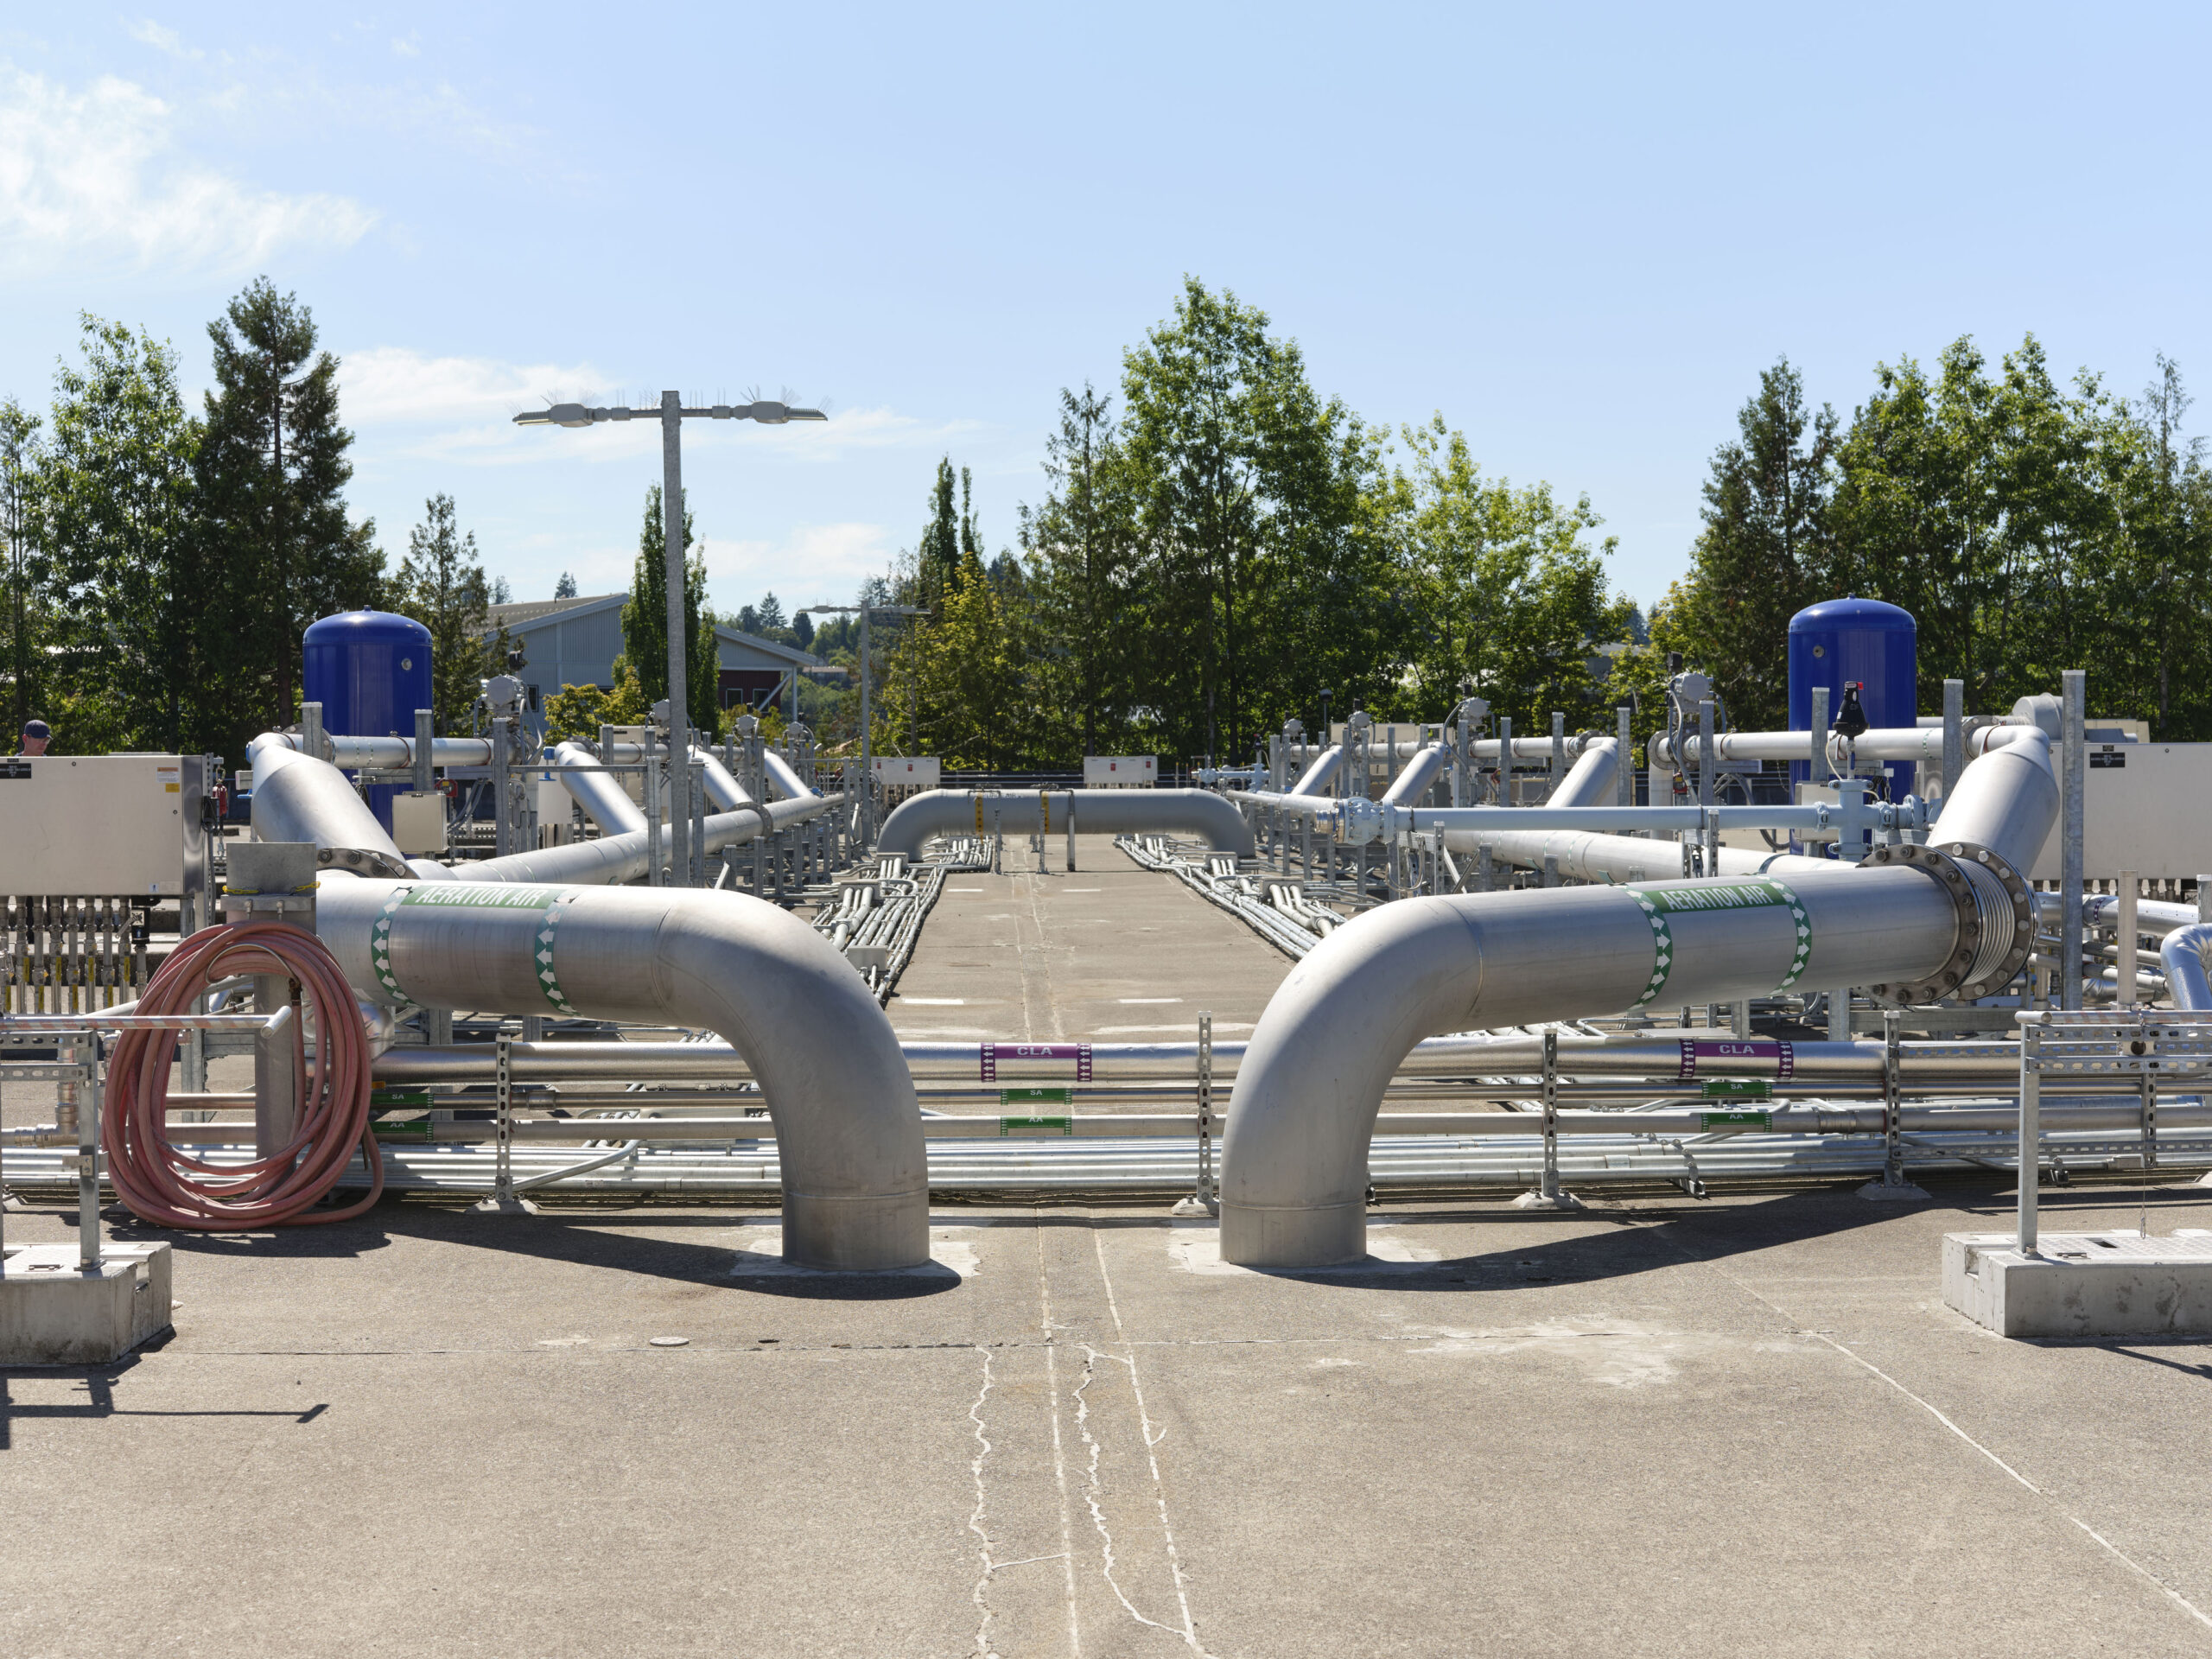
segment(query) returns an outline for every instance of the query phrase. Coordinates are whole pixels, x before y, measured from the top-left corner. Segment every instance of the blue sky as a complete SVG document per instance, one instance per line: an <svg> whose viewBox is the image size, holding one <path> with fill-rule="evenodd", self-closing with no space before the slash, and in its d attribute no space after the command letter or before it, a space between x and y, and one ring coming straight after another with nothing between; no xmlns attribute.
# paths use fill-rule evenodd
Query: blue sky
<svg viewBox="0 0 2212 1659"><path fill-rule="evenodd" d="M1167 312L1184 272L1234 289L1303 345L1317 385L1391 426L1442 411L1490 472L1588 494L1618 541L1616 583L1647 603L1683 568L1707 460L1763 367L1786 352L1847 415L1876 364L1974 334L1994 356L2032 328L2065 372L2085 364L2133 394L2162 350L2207 380L2207 10L2178 7L1247 7L1122 4L1109 7L209 6L0 18L0 390L42 404L81 309L143 325L179 345L191 386L207 378L206 321L257 272L299 294L345 363L345 416L359 435L353 499L396 561L427 493L445 490L518 598L544 597L565 568L590 592L624 585L658 452L651 429L514 429L507 417L547 394L795 394L834 404L827 427L693 426L685 470L717 602L839 601L917 535L937 456L973 467L986 536L1009 542L1063 385L1116 382L1122 351Z"/></svg>

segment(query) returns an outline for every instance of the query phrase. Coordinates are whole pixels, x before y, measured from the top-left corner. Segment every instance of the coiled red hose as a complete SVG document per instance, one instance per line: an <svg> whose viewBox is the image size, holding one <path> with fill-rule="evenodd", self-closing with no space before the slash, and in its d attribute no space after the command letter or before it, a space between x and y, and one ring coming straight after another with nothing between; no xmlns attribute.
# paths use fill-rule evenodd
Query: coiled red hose
<svg viewBox="0 0 2212 1659"><path fill-rule="evenodd" d="M260 919L208 929L186 938L156 975L138 1006L142 1014L181 1014L214 981L238 976L276 976L296 980L315 1019L319 1043L312 1065L306 1059L303 1020L292 1022L293 1062L303 1083L293 1138L270 1155L245 1165L215 1166L188 1155L169 1144L165 1128L169 1071L180 1033L136 1027L121 1035L110 1062L101 1127L116 1191L135 1215L155 1224L194 1230L241 1230L337 1221L359 1215L378 1201L385 1179L380 1154L369 1126L372 1080L368 1039L350 986L330 952L310 933L283 923ZM334 1186L359 1146L372 1179L368 1195L352 1206L308 1212Z"/></svg>

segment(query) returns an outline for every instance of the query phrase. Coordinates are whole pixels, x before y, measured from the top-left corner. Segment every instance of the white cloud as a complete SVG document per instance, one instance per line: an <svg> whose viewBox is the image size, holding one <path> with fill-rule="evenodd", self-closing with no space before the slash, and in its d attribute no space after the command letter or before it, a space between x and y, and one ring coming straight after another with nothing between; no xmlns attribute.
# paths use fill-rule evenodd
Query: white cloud
<svg viewBox="0 0 2212 1659"><path fill-rule="evenodd" d="M606 391L604 378L588 365L517 364L482 357L435 356L404 346L377 346L340 352L341 409L348 423L358 427L412 426L425 429L398 452L412 457L476 465L526 464L555 458L549 432L512 425L514 414L569 398L601 405L647 407L658 402L657 391ZM973 420L925 421L884 408L833 410L828 422L772 426L698 420L685 423L684 452L703 454L731 448L772 456L780 461L836 462L864 452L930 448L969 440L987 429ZM559 445L559 464L632 462L660 448L659 424L651 419L598 426ZM708 402L708 394L687 390L686 402Z"/></svg>
<svg viewBox="0 0 2212 1659"><path fill-rule="evenodd" d="M887 571L895 554L888 528L872 523L842 522L798 526L779 543L753 540L716 543L706 524L700 525L700 538L706 543L710 593L716 606L728 613L773 590L788 613L798 607L817 603L850 603L864 578Z"/></svg>
<svg viewBox="0 0 2212 1659"><path fill-rule="evenodd" d="M277 249L296 245L349 247L368 231L377 216L357 200L328 194L289 194L256 188L178 153L174 107L133 83L108 75L79 92L11 67L0 67L0 264L20 269L63 259L121 258L168 270L245 270L265 264Z"/></svg>
<svg viewBox="0 0 2212 1659"><path fill-rule="evenodd" d="M341 408L351 424L457 424L496 422L504 429L512 414L538 404L556 388L587 383L596 378L588 366L517 365L481 357L434 356L404 346L379 346L343 353L340 372Z"/></svg>
<svg viewBox="0 0 2212 1659"><path fill-rule="evenodd" d="M392 39L391 48L395 55L409 59L419 57L421 50L419 33L410 32L407 36Z"/></svg>
<svg viewBox="0 0 2212 1659"><path fill-rule="evenodd" d="M127 32L131 39L178 60L186 61L200 60L206 55L200 49L186 48L178 31L148 19L144 19L129 26Z"/></svg>

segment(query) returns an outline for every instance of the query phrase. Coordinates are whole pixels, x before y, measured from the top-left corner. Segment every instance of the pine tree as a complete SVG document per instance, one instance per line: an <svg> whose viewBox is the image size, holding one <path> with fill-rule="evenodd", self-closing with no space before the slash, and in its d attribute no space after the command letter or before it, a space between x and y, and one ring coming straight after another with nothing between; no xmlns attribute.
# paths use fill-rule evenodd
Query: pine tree
<svg viewBox="0 0 2212 1659"><path fill-rule="evenodd" d="M926 605L945 592L957 573L961 555L961 524L955 510L955 474L948 457L941 458L930 497L931 515L917 547L917 580L921 596L915 602Z"/></svg>
<svg viewBox="0 0 2212 1659"><path fill-rule="evenodd" d="M35 574L32 504L40 459L39 419L11 397L0 405L0 539L3 539L9 584L7 624L9 633L8 659L13 700L13 723L1 748L6 748L30 717L35 690L33 680L34 648L38 613L32 591Z"/></svg>
<svg viewBox="0 0 2212 1659"><path fill-rule="evenodd" d="M626 658L649 705L668 696L667 599L665 583L665 542L662 486L654 484L648 490L631 594L620 613ZM719 723L719 645L714 632L715 617L705 607L706 574L702 549L694 553L694 517L688 507L688 491L682 518L686 570L684 623L689 670L686 681L688 720L699 732L712 733Z"/></svg>
<svg viewBox="0 0 2212 1659"><path fill-rule="evenodd" d="M570 572L563 570L557 580L553 596L555 600L572 599L577 597L578 590L575 578Z"/></svg>
<svg viewBox="0 0 2212 1659"><path fill-rule="evenodd" d="M472 533L458 534L454 503L442 493L425 503L425 521L410 531L409 552L394 582L389 601L393 608L423 624L431 632L433 671L433 705L439 730L449 735L463 730L484 677L504 670L505 635L486 640L491 590Z"/></svg>
<svg viewBox="0 0 2212 1659"><path fill-rule="evenodd" d="M384 557L375 546L373 521L351 523L341 492L352 475L351 435L338 421L338 359L316 350L316 334L309 310L262 277L249 285L209 327L217 387L207 397L205 431L197 465L201 524L211 541L224 623L207 631L226 704L237 712L228 747L237 753L255 730L296 719L302 632L316 617L372 603L379 586Z"/></svg>

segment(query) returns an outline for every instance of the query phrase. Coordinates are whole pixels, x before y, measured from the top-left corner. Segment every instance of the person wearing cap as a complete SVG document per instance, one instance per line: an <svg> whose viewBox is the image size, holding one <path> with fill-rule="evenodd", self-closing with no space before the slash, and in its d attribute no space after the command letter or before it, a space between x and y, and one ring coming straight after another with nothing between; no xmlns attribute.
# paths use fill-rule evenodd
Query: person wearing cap
<svg viewBox="0 0 2212 1659"><path fill-rule="evenodd" d="M27 721L21 731L20 753L25 756L33 757L45 754L51 738L50 728L43 720L33 719Z"/></svg>

